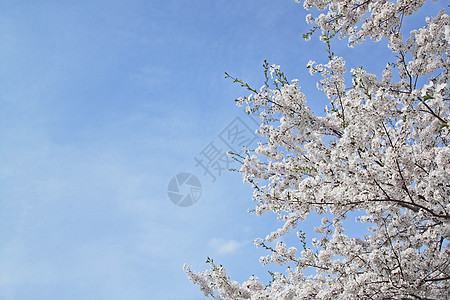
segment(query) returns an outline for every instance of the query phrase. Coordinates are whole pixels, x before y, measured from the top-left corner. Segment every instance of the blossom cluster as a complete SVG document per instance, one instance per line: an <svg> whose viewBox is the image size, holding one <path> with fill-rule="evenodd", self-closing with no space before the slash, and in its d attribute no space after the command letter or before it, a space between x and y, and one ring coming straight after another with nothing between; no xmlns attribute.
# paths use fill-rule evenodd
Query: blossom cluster
<svg viewBox="0 0 450 300"><path fill-rule="evenodd" d="M276 263L289 266L284 274L274 273L270 285L264 285L255 277L242 284L230 280L222 267L215 266L207 272L196 273L187 268L191 281L200 285L205 295L227 299L450 299L450 105L449 65L450 18L443 9L422 28L412 31L406 39L401 31L403 20L421 8L425 1L401 0L394 2L383 0L304 0L304 7L326 11L315 18L308 14L307 21L322 30L322 36L348 37L350 47L369 39L387 39L389 48L397 57L396 61L388 62L380 78L361 67L347 71L344 58L331 54L327 63L322 64L311 61L307 66L312 75L320 75L317 85L329 101L325 116L317 116L311 110L297 80L288 81L278 66L265 66L266 84L259 90L250 89L254 94L239 100L239 104L246 105L248 112L260 113L261 123L258 133L262 141L254 151L247 151L240 170L244 179L254 186L255 211L257 215L273 211L284 224L264 238L256 239L255 244L269 249L270 255L260 258L263 264ZM314 231L322 237L300 251L281 242L280 238L296 228L297 224L308 218L312 212L333 217L323 218ZM358 222L371 224L370 235L352 237L346 234L344 223L350 212L361 212ZM304 270L315 269L315 275L305 277ZM352 79L351 83L346 82L348 71ZM277 240L276 247L265 246Z"/></svg>

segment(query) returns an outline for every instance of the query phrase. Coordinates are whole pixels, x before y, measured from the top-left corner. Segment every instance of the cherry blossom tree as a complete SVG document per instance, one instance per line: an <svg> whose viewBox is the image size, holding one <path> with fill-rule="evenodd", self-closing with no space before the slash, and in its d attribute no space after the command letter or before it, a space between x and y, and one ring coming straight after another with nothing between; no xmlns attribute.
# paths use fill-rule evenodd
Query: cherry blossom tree
<svg viewBox="0 0 450 300"><path fill-rule="evenodd" d="M284 225L266 236L255 240L256 246L268 249L270 255L260 258L263 264L276 263L287 266L285 272L273 273L273 280L267 285L254 276L242 284L230 279L224 267L208 259L211 269L198 273L185 266L189 279L199 286L204 295L224 299L450 299L450 226L449 65L450 17L442 10L432 18L427 18L425 26L406 34L402 32L403 21L423 6L425 0L304 0L303 7L317 11L317 16L307 15L307 22L313 27L304 37L309 40L316 30L328 49L329 61L323 64L310 61L307 67L312 75L321 75L317 85L329 101L325 116L317 116L311 110L297 80L288 81L279 66L264 64L265 84L259 91L238 79L227 75L252 92L251 96L237 99L238 105L244 105L249 113L260 114L261 124L258 132L262 141L254 151L247 150L240 169L243 179L254 186L255 215L275 212ZM380 76L366 72L363 67L346 70L344 59L333 54L330 41L335 37L348 40L348 46L356 47L367 40L378 41L384 39L397 60L389 62ZM299 230L300 249L281 242L280 238L292 231L313 212L325 216L314 230L320 236L307 245L304 235ZM344 223L351 212L358 212L357 221L370 226L370 235L352 237L346 234ZM306 276L303 271L312 269L315 275Z"/></svg>

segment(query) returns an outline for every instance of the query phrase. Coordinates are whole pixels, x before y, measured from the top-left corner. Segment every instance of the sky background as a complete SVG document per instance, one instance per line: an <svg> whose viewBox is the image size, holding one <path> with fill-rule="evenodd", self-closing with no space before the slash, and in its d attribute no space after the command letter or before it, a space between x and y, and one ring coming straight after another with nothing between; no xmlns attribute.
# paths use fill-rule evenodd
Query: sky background
<svg viewBox="0 0 450 300"><path fill-rule="evenodd" d="M193 160L213 141L222 151L228 151L219 136L236 117L255 130L255 126L232 101L249 93L223 77L225 72L243 79L259 89L263 82L262 64L265 58L271 63L280 64L289 78L298 78L313 110L321 114L327 101L315 88L315 78L310 77L305 66L310 59L326 63L325 47L316 39L306 42L300 37L308 30L303 7L292 0L275 1L255 0L139 1L135 0L27 1L0 0L0 299L202 299L202 293L188 281L182 267L187 262L197 271L208 269L205 263L207 256L224 265L234 280L244 281L253 273L267 280L267 269L259 264L258 258L269 253L254 247L253 238L263 237L277 226L272 216L255 217L246 212L254 206L249 185L243 183L239 173L224 172L213 181ZM202 196L194 206L183 208L174 205L168 198L167 186L172 177L181 172L188 172L197 176L202 184ZM335 43L335 52L348 58L348 69L365 64L367 70L380 74L385 65L386 55L382 43L364 45L350 52L344 44ZM432 2L424 12L431 16L443 3ZM307 223L302 229L311 231L312 227ZM365 62L369 48L371 61ZM423 22L423 16L410 23Z"/></svg>

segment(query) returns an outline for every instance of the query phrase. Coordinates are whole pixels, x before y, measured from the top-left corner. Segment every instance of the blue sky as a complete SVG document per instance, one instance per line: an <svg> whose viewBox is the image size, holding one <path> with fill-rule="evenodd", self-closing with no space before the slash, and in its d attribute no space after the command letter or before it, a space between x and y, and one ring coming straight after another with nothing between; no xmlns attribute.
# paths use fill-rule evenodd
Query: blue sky
<svg viewBox="0 0 450 300"><path fill-rule="evenodd" d="M258 263L259 256L268 254L252 245L253 239L267 234L275 225L274 218L249 216L246 209L253 208L250 189L237 173L224 173L214 182L195 165L194 158L211 142L220 142L219 134L238 116L251 127L251 123L234 104L234 99L248 93L224 78L225 71L245 80L259 88L263 81L262 64L264 60L281 65L290 78L298 78L315 112L322 113L325 100L316 90L314 78L309 76L305 67L308 60L325 61L324 46L317 41L304 42L300 36L309 29L304 20L306 13L295 1L248 0L148 1L11 1L5 0L0 3L0 299L199 299L203 295L187 279L182 269L183 263L190 263L196 271L207 269L205 262L207 255L224 265L235 279L243 281L253 274L263 277L268 271ZM167 183L179 172L189 172L198 176L203 186L202 196L196 204L187 208L176 207L167 197ZM358 64L364 50L349 56L350 64ZM373 60L386 54L380 48L372 47ZM375 72L381 72L385 65L368 65ZM348 51L344 45L336 44L337 50ZM431 4L430 11L444 4Z"/></svg>

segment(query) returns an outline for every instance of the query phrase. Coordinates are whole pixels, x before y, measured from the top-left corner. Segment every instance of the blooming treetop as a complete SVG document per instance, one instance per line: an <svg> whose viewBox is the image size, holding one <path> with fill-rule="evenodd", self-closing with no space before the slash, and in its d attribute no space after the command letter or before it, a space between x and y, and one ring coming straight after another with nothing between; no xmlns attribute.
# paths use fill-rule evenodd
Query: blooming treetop
<svg viewBox="0 0 450 300"><path fill-rule="evenodd" d="M263 238L256 239L254 244L270 249L271 255L261 259L264 264L273 262L289 266L284 273L274 273L270 285L265 285L253 276L242 284L231 280L222 266L215 265L210 259L211 269L197 274L185 265L190 280L199 285L205 295L223 299L450 299L450 222L449 65L450 17L442 10L423 27L404 37L401 31L403 20L421 8L425 0L304 0L304 7L325 11L316 17L307 16L307 22L313 25L312 30L304 36L308 39L316 29L322 30L321 38L329 47L329 61L323 65L310 60L308 67L312 75L319 74L318 88L324 92L330 103L324 117L313 115L296 80L288 81L278 66L265 64L266 83L259 91L234 78L238 83L252 91L252 96L238 99L238 104L246 106L249 113L259 112L261 119L259 134L266 140L244 157L240 171L244 179L254 185L255 214L275 212L285 225ZM340 38L348 38L349 45L353 47L369 38L376 41L386 38L389 48L397 57L396 61L388 62L380 78L360 68L350 70L352 81L350 85L343 79L347 72L344 59L331 53L330 40L336 35ZM312 213L329 214L314 230L322 237L314 241L312 248L305 247L300 251L277 240L292 230ZM359 222L372 224L371 234L360 238L346 235L343 222L352 211L360 211ZM303 271L312 268L316 270L313 276L305 277ZM277 242L274 248L267 246L269 242Z"/></svg>

